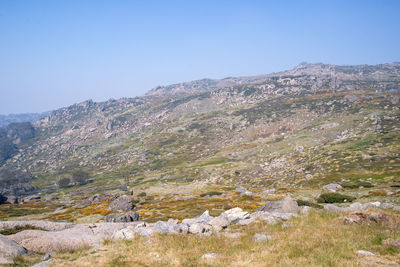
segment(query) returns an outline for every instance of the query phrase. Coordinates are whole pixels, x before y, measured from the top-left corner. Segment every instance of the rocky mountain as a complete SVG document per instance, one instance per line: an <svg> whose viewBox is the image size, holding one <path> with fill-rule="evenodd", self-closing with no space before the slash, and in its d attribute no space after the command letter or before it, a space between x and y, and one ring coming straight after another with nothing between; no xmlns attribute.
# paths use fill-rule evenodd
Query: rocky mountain
<svg viewBox="0 0 400 267"><path fill-rule="evenodd" d="M77 169L87 170L95 180L95 184L114 184L147 185L155 183L186 183L247 184L255 187L269 185L280 187L300 186L324 183L334 178L365 177L399 177L400 173L400 110L400 63L375 65L345 66L303 63L291 70L264 75L216 80L207 79L155 88L144 96L97 103L90 100L54 111L49 115L33 124L33 137L28 130L23 132L23 138L16 138L15 130L5 135L15 146L1 168L9 170L25 170L37 177L35 186L44 187L52 186L55 180Z"/></svg>

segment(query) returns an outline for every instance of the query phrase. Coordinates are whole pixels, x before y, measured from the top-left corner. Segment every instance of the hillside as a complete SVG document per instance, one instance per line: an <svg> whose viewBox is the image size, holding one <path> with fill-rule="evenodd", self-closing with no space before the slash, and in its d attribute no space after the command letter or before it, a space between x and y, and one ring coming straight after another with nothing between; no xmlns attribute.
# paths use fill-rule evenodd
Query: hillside
<svg viewBox="0 0 400 267"><path fill-rule="evenodd" d="M131 187L151 185L161 183L193 183L204 182L220 185L241 184L256 187L298 187L315 185L337 180L367 178L389 181L400 177L400 124L399 119L400 63L376 65L344 66L302 63L292 70L250 77L227 78L220 80L208 79L155 88L143 96L96 103L90 100L54 111L48 116L34 123L35 137L18 144L18 151L3 164L2 168L10 170L27 170L35 176L34 185L38 188L52 188L56 180L69 175L72 170L81 169L89 172L94 181L93 185L127 185Z"/></svg>

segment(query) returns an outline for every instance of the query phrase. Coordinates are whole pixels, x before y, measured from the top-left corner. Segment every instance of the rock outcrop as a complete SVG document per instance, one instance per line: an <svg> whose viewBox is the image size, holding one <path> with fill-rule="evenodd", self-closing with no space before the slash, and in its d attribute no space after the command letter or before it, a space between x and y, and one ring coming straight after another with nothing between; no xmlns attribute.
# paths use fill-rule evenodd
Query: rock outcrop
<svg viewBox="0 0 400 267"><path fill-rule="evenodd" d="M27 253L28 251L23 247L16 242L10 239L5 236L0 234L0 265L5 264L13 264L13 258Z"/></svg>
<svg viewBox="0 0 400 267"><path fill-rule="evenodd" d="M109 209L113 211L129 211L133 209L134 207L132 200L129 196L124 195L122 196L121 196L112 201L109 206Z"/></svg>
<svg viewBox="0 0 400 267"><path fill-rule="evenodd" d="M272 201L263 206L256 210L259 211L273 212L288 213L298 213L299 209L299 207L297 203L294 199L288 197L286 198L281 199L274 201Z"/></svg>

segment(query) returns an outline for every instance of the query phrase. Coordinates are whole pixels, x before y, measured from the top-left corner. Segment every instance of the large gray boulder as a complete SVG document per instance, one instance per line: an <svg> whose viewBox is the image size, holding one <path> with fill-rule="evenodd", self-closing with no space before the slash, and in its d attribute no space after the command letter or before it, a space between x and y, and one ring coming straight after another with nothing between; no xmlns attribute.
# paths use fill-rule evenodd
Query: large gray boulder
<svg viewBox="0 0 400 267"><path fill-rule="evenodd" d="M110 214L105 217L105 222L110 222L114 223L121 222L131 222L138 221L139 219L139 214L136 212L130 212L128 213L116 213Z"/></svg>
<svg viewBox="0 0 400 267"><path fill-rule="evenodd" d="M211 225L214 231L221 231L221 230L226 228L229 226L230 222L227 215L223 213L219 216L212 219L209 223L209 225Z"/></svg>
<svg viewBox="0 0 400 267"><path fill-rule="evenodd" d="M109 206L109 209L113 211L129 211L133 209L134 207L132 200L129 196L124 195L122 196L121 196L112 201Z"/></svg>
<svg viewBox="0 0 400 267"><path fill-rule="evenodd" d="M7 196L5 202L5 203L14 204L18 204L18 198L16 196L10 195L11 196Z"/></svg>
<svg viewBox="0 0 400 267"><path fill-rule="evenodd" d="M13 264L13 258L27 253L28 251L23 247L16 242L10 239L5 236L0 234L0 265L5 264Z"/></svg>
<svg viewBox="0 0 400 267"><path fill-rule="evenodd" d="M270 202L256 210L259 211L274 212L287 213L298 213L299 211L299 207L295 199L288 197L285 198L281 199Z"/></svg>
<svg viewBox="0 0 400 267"><path fill-rule="evenodd" d="M73 227L59 231L26 230L9 236L8 237L32 252L39 253L48 253L65 250L73 250L88 246L94 246L101 245L104 240L111 238L114 232L127 227L130 224L124 223L98 223L96 224L78 224Z"/></svg>
<svg viewBox="0 0 400 267"><path fill-rule="evenodd" d="M188 224L189 226L195 223L209 224L208 223L215 217L210 216L208 210L206 210L203 214L197 217L191 218L183 219L182 223Z"/></svg>
<svg viewBox="0 0 400 267"><path fill-rule="evenodd" d="M234 207L236 208L233 208L224 212L223 215L226 216L230 224L231 223L236 223L241 220L249 219L250 217L249 213L244 211L240 208L238 207Z"/></svg>

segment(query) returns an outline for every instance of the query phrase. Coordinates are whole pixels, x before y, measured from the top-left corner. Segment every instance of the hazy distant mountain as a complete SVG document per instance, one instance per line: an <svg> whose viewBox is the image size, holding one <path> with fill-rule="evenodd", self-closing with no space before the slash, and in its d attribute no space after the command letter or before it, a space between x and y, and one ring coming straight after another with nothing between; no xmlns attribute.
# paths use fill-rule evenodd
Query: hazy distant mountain
<svg viewBox="0 0 400 267"><path fill-rule="evenodd" d="M1 115L0 113L0 127L6 126L7 125L11 123L26 122L30 122L32 123L38 120L43 118L49 114L51 113L49 112L44 112L42 113L27 113L15 114Z"/></svg>

